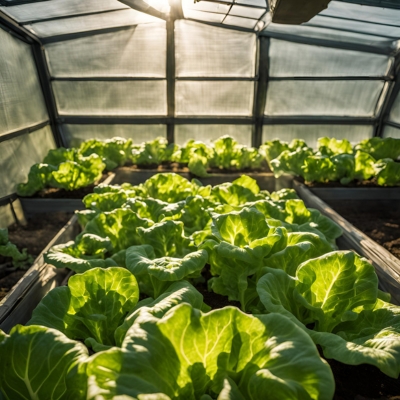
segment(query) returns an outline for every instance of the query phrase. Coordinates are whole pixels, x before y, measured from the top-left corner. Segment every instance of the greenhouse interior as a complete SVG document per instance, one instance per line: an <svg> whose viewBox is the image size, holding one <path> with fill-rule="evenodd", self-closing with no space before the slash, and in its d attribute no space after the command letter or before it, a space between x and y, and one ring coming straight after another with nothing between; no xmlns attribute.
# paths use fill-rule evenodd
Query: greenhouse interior
<svg viewBox="0 0 400 400"><path fill-rule="evenodd" d="M0 400L379 400L400 398L400 0L0 0Z"/></svg>

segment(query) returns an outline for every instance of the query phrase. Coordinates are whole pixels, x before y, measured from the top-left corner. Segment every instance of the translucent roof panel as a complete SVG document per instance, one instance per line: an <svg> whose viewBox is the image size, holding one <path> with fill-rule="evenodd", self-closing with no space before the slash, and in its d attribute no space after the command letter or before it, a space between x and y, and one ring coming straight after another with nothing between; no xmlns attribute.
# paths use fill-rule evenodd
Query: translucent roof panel
<svg viewBox="0 0 400 400"><path fill-rule="evenodd" d="M45 156L50 149L55 147L55 145L50 127L47 127L28 134L11 139L0 143L0 165L1 171L7 171L7 173L0 174L0 198L11 194L15 192L18 183L26 181L30 167L34 164L42 161Z"/></svg>
<svg viewBox="0 0 400 400"><path fill-rule="evenodd" d="M48 116L35 64L30 46L12 36L0 28L0 132L0 136L7 133L32 126L48 120Z"/></svg>
<svg viewBox="0 0 400 400"><path fill-rule="evenodd" d="M190 0L182 0L182 10L186 19L190 19L213 23L217 23L256 31L260 29L260 20L263 18L267 11L268 7L265 0L247 0L231 2L228 1L219 3L214 1L209 1L205 0L197 2ZM264 22L262 22L261 27L264 27Z"/></svg>
<svg viewBox="0 0 400 400"><path fill-rule="evenodd" d="M383 132L383 137L389 137L396 138L400 139L400 127L398 130L398 128L387 125L385 125Z"/></svg>
<svg viewBox="0 0 400 400"><path fill-rule="evenodd" d="M129 7L116 0L52 0L50 1L43 1L35 3L20 5L9 7L0 7L0 9L12 17L20 23L24 23L38 20L64 17L83 14L102 12L110 10L125 9L129 9Z"/></svg>
<svg viewBox="0 0 400 400"><path fill-rule="evenodd" d="M130 9L111 12L77 17L75 17L38 23L29 24L25 26L37 36L45 38L55 36L81 32L85 32L102 29L127 26L134 26L143 23L158 22L159 19L144 13Z"/></svg>
<svg viewBox="0 0 400 400"><path fill-rule="evenodd" d="M345 50L326 47L295 43L281 40L270 39L269 57L270 61L269 75L272 77L340 77L344 76L357 77L369 77L373 76L380 77L388 75L393 63L393 58L388 56L357 51Z"/></svg>
<svg viewBox="0 0 400 400"><path fill-rule="evenodd" d="M123 82L83 81L53 81L53 87L60 115L104 115L109 116L166 115L167 110L166 91L166 81L129 81Z"/></svg>
<svg viewBox="0 0 400 400"><path fill-rule="evenodd" d="M328 8L320 13L321 15L325 15L348 19L353 19L362 21L366 21L374 23L398 26L400 19L400 10L398 10L387 8L374 7L363 5L334 1L330 1Z"/></svg>
<svg viewBox="0 0 400 400"><path fill-rule="evenodd" d="M175 130L175 142L183 146L188 140L192 139L199 140L208 144L217 139L223 135L229 135L235 138L240 143L244 145L251 146L252 125L215 125L206 124L202 125L176 125Z"/></svg>
<svg viewBox="0 0 400 400"><path fill-rule="evenodd" d="M176 77L255 77L256 65L257 39L255 34L224 29L190 21L179 20L175 24L175 43L176 65Z"/></svg>
<svg viewBox="0 0 400 400"><path fill-rule="evenodd" d="M391 121L400 124L400 92L399 92L391 109L389 116L389 121Z"/></svg>
<svg viewBox="0 0 400 400"><path fill-rule="evenodd" d="M318 15L313 18L307 23L304 25L310 25L328 28L334 28L340 30L345 30L362 33L378 36L396 39L400 38L400 26L388 26L379 24L375 24L370 22L358 21L342 19L331 17L324 15Z"/></svg>
<svg viewBox="0 0 400 400"><path fill-rule="evenodd" d="M246 18L243 18L235 16L227 15L223 22L224 25L236 26L245 28L249 29L253 29L257 26L258 20Z"/></svg>
<svg viewBox="0 0 400 400"><path fill-rule="evenodd" d="M165 78L166 74L166 25L164 21L155 23L143 24L131 29L79 38L61 42L52 43L45 46L50 72L53 77L154 77Z"/></svg>
<svg viewBox="0 0 400 400"><path fill-rule="evenodd" d="M263 30L268 33L268 32L287 35L294 35L300 37L327 40L343 43L349 43L361 45L374 46L380 48L388 53L395 50L397 46L392 40L385 37L369 35L326 28L322 28L305 25L284 25L271 23Z"/></svg>
<svg viewBox="0 0 400 400"><path fill-rule="evenodd" d="M281 115L283 116L287 115L344 116L372 117L384 85L384 81L374 81L370 80L366 81L296 81L269 81L265 114L273 116Z"/></svg>
<svg viewBox="0 0 400 400"><path fill-rule="evenodd" d="M151 124L135 125L129 124L119 125L111 124L79 125L66 124L61 126L63 141L69 146L77 146L82 142L91 138L95 138L104 140L113 137L131 138L135 144L139 144L145 141L151 140L157 137L166 137L166 125L155 125Z"/></svg>
<svg viewBox="0 0 400 400"><path fill-rule="evenodd" d="M254 83L243 81L176 81L176 115L181 116L251 116L252 114L254 91Z"/></svg>
<svg viewBox="0 0 400 400"><path fill-rule="evenodd" d="M347 138L353 145L364 139L372 137L374 129L373 126L363 125L292 125L263 125L263 131L262 142L278 138L281 140L289 142L297 137L305 140L309 146L316 148L318 138L323 137L333 137L339 139Z"/></svg>

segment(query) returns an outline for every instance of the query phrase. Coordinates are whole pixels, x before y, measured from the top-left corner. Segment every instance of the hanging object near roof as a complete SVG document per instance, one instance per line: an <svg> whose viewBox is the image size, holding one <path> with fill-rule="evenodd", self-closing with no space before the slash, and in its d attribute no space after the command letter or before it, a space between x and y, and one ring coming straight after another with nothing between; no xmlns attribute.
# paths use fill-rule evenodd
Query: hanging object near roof
<svg viewBox="0 0 400 400"><path fill-rule="evenodd" d="M331 0L269 0L270 9L272 16L272 22L276 23L297 25L308 21L326 8Z"/></svg>

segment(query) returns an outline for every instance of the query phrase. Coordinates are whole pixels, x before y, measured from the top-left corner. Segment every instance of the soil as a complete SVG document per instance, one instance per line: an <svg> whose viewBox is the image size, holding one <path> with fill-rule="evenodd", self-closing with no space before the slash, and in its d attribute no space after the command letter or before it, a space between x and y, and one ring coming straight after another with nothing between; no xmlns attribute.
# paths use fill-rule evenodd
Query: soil
<svg viewBox="0 0 400 400"><path fill-rule="evenodd" d="M395 256L400 259L400 201L335 201L330 204L332 208L340 214L347 220L390 252Z"/></svg>
<svg viewBox="0 0 400 400"><path fill-rule="evenodd" d="M400 379L393 379L384 374L374 366L365 364L354 366L343 364L335 360L330 359L326 359L332 370L335 380L336 387L335 391L334 400L382 400L386 399L395 400L400 400Z"/></svg>
<svg viewBox="0 0 400 400"><path fill-rule="evenodd" d="M348 185L343 185L338 181L332 181L324 183L314 182L308 182L304 181L304 179L300 177L296 177L295 179L299 182L304 183L307 187L314 188L351 188L370 187L383 188L377 184L375 180L354 181L349 183Z"/></svg>
<svg viewBox="0 0 400 400"><path fill-rule="evenodd" d="M29 254L36 258L47 245L68 221L71 217L73 213L58 212L58 213L42 214L27 219L27 226L19 225L15 223L8 228L9 240L21 250L26 247ZM22 277L26 271L21 269L14 271L9 271L0 275L0 300L5 297L10 290ZM0 265L8 262L7 258L0 258Z"/></svg>
<svg viewBox="0 0 400 400"><path fill-rule="evenodd" d="M176 163L168 163L159 165L155 164L144 166L140 166L134 165L121 167L137 171L144 170L157 170L157 172L169 172L190 173L188 167L182 164ZM263 172L271 172L269 168L265 167L266 168L252 169L248 168L243 170L231 169L226 169L212 168L207 170L208 173L213 174L222 174L243 173L243 174ZM195 179L196 175L191 174Z"/></svg>
<svg viewBox="0 0 400 400"><path fill-rule="evenodd" d="M81 199L87 195L93 192L94 187L105 180L111 173L104 173L101 179L97 182L82 188L70 191L64 189L56 188L46 188L38 192L30 198L35 198L58 199Z"/></svg>

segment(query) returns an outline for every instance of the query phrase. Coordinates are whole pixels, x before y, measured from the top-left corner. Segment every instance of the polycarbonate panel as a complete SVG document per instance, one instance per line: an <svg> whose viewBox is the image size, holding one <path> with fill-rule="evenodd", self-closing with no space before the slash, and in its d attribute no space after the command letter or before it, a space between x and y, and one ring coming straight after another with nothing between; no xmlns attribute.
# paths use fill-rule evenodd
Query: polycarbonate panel
<svg viewBox="0 0 400 400"><path fill-rule="evenodd" d="M332 29L313 27L305 25L287 25L271 23L264 29L264 33L269 31L278 33L294 35L302 37L311 38L324 39L346 43L353 43L365 45L372 45L380 47L387 50L388 53L395 49L394 45L392 40L384 37L368 35L349 32Z"/></svg>
<svg viewBox="0 0 400 400"><path fill-rule="evenodd" d="M242 32L207 25L190 21L178 20L175 24L175 33L176 76L181 77L255 77L257 40L256 35L252 33Z"/></svg>
<svg viewBox="0 0 400 400"><path fill-rule="evenodd" d="M149 125L145 124L141 125L110 125L106 124L86 125L75 125L67 124L61 126L63 139L64 143L68 146L77 146L84 141L93 138L104 140L116 137L120 137L128 139L132 139L134 144L139 144L145 141L153 140L157 137L166 137L166 125Z"/></svg>
<svg viewBox="0 0 400 400"><path fill-rule="evenodd" d="M31 32L40 37L48 37L62 35L71 33L86 32L94 30L125 26L133 26L145 23L157 22L161 20L147 14L131 9L78 17L75 17L25 25Z"/></svg>
<svg viewBox="0 0 400 400"><path fill-rule="evenodd" d="M244 81L176 81L176 115L183 116L249 116L252 114L254 90L254 82Z"/></svg>
<svg viewBox="0 0 400 400"><path fill-rule="evenodd" d="M53 0L51 1L46 1L9 7L0 7L0 9L8 14L20 23L25 23L29 21L62 17L80 14L100 12L119 9L128 9L129 7L122 3L116 0Z"/></svg>
<svg viewBox="0 0 400 400"><path fill-rule="evenodd" d="M50 127L46 127L34 132L5 141L0 143L0 170L8 172L0 174L0 198L11 194L15 192L17 184L26 181L30 168L33 164L41 162L51 148L55 147L53 136Z"/></svg>
<svg viewBox="0 0 400 400"><path fill-rule="evenodd" d="M0 135L38 124L47 120L48 117L35 64L33 58L31 47L27 44L22 42L0 28Z"/></svg>
<svg viewBox="0 0 400 400"><path fill-rule="evenodd" d="M257 26L258 20L251 19L247 18L242 18L228 15L224 20L223 23L225 25L230 25L249 29L253 29Z"/></svg>
<svg viewBox="0 0 400 400"><path fill-rule="evenodd" d="M389 137L396 138L400 139L400 127L398 130L398 128L387 125L385 125L383 132L383 137Z"/></svg>
<svg viewBox="0 0 400 400"><path fill-rule="evenodd" d="M167 110L166 87L166 81L121 81L117 82L91 81L53 81L53 87L60 115L113 115L117 116L130 115L166 115Z"/></svg>
<svg viewBox="0 0 400 400"><path fill-rule="evenodd" d="M267 99L265 111L265 115L279 115L344 116L373 116L379 98L383 88L384 82L371 80L367 81L271 81L268 86Z"/></svg>
<svg viewBox="0 0 400 400"><path fill-rule="evenodd" d="M334 18L326 16L317 15L313 18L306 24L315 25L322 27L329 28L333 28L352 31L357 32L370 34L378 36L389 36L395 39L400 38L400 26L388 26L375 24L367 22L358 21Z"/></svg>
<svg viewBox="0 0 400 400"><path fill-rule="evenodd" d="M367 76L373 76L380 77L388 74L393 63L393 58L383 55L318 46L295 43L281 40L270 39L269 58L270 61L269 72L270 77L325 77L356 76L360 77Z"/></svg>
<svg viewBox="0 0 400 400"><path fill-rule="evenodd" d="M335 1L331 1L328 6L328 9L321 12L322 15L327 15L336 17L360 20L372 23L373 22L381 24L386 24L398 26L400 19L400 10L362 5L353 4Z"/></svg>
<svg viewBox="0 0 400 400"><path fill-rule="evenodd" d="M53 77L156 77L166 78L166 26L165 21L139 25L135 28L111 33L90 36L46 45L45 48L50 72Z"/></svg>
<svg viewBox="0 0 400 400"><path fill-rule="evenodd" d="M318 138L323 137L333 137L339 139L348 139L353 145L364 139L372 137L374 129L373 126L363 125L293 125L264 125L262 139L263 143L270 140L277 139L289 142L294 139L299 138L305 140L309 146L316 148Z"/></svg>
<svg viewBox="0 0 400 400"><path fill-rule="evenodd" d="M192 139L199 140L205 143L209 144L213 141L224 135L228 135L233 137L241 144L251 146L252 125L208 125L175 125L175 142L183 146L188 140Z"/></svg>
<svg viewBox="0 0 400 400"><path fill-rule="evenodd" d="M390 111L389 118L389 120L393 122L400 123L400 92L399 92L392 107Z"/></svg>
<svg viewBox="0 0 400 400"><path fill-rule="evenodd" d="M222 14L214 13L188 9L184 11L184 17L188 19L192 19L196 20L201 21L216 23L222 23L226 15Z"/></svg>
<svg viewBox="0 0 400 400"><path fill-rule="evenodd" d="M237 0L239 1L234 2L238 4L251 5L268 8L268 5L266 0Z"/></svg>
<svg viewBox="0 0 400 400"><path fill-rule="evenodd" d="M263 9L259 8L255 8L236 5L233 5L229 11L229 15L237 16L247 18L258 19L266 12L266 8Z"/></svg>
<svg viewBox="0 0 400 400"><path fill-rule="evenodd" d="M186 12L190 10L200 11L207 12L223 14L227 14L229 12L230 6L231 5L209 2L205 1L201 1L196 3L192 0L182 0L182 7L186 18Z"/></svg>

